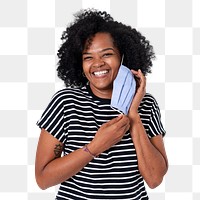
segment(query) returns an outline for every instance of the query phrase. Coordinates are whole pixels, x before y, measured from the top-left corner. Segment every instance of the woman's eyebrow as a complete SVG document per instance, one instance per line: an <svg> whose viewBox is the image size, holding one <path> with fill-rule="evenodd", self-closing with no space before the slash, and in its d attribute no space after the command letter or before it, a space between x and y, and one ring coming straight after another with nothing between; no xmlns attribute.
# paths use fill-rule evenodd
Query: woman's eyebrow
<svg viewBox="0 0 200 200"><path fill-rule="evenodd" d="M113 48L109 47L110 48L106 48L99 51L100 53L103 52L110 50L115 51ZM83 52L82 55L85 55L92 54L92 53L85 51L87 52Z"/></svg>
<svg viewBox="0 0 200 200"><path fill-rule="evenodd" d="M110 47L108 48L106 48L100 51L103 52L109 50L115 51L114 50L114 49Z"/></svg>

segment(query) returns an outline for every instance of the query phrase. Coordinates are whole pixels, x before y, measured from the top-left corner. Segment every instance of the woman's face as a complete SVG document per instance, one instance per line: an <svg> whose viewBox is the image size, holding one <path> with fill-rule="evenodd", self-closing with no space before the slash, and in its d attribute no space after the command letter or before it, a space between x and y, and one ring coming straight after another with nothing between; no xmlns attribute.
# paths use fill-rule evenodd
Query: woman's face
<svg viewBox="0 0 200 200"><path fill-rule="evenodd" d="M91 42L88 46L88 42L86 42L85 48L83 51L82 59L83 65L83 71L90 84L91 89L94 94L99 97L104 98L111 98L113 85L113 82L118 72L118 71L120 64L121 59L120 54L117 48L114 46L112 36L108 33L96 33Z"/></svg>

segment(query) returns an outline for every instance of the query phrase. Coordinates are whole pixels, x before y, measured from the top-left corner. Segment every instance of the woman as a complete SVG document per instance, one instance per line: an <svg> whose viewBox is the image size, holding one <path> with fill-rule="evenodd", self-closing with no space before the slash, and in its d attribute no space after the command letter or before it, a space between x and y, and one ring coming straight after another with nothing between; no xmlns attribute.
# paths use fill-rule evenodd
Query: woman
<svg viewBox="0 0 200 200"><path fill-rule="evenodd" d="M168 165L167 158L163 142L164 131L160 118L159 106L153 96L145 93L146 83L145 75L151 71L152 61L154 54L152 47L144 36L131 27L115 21L108 13L91 10L84 10L77 14L74 22L64 32L62 36L63 43L59 50L58 76L64 81L67 87L55 94L37 124L42 129L37 148L35 168L36 180L40 188L44 189L61 183L56 199L141 199L148 199L144 184L144 179L150 188L155 188L160 184L167 171ZM123 65L131 69L137 82L137 90L127 115L121 114L110 106L113 88L113 82L117 75L123 57Z"/></svg>

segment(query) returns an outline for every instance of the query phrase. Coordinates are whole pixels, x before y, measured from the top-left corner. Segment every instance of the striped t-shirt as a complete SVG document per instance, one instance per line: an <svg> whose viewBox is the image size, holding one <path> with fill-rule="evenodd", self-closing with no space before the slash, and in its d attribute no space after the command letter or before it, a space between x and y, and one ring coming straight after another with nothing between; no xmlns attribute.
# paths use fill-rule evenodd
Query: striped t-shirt
<svg viewBox="0 0 200 200"><path fill-rule="evenodd" d="M148 196L145 189L143 177L139 173L136 151L130 134L128 131L121 140L121 141L95 158L85 166L82 170L72 177L61 184L56 199L59 200L63 199L86 200L94 200L101 199L106 200L110 199L127 200L147 200ZM94 138L95 134L102 124L118 116L119 112L110 106L110 99L101 99L93 94L89 86L85 86L81 88L67 88L59 91L54 95L39 121L36 124L41 128L43 128L64 144L64 156L80 148L89 143ZM153 137L160 134L165 134L160 117L160 111L157 102L150 94L146 94L139 107L139 112L140 116L149 138Z"/></svg>

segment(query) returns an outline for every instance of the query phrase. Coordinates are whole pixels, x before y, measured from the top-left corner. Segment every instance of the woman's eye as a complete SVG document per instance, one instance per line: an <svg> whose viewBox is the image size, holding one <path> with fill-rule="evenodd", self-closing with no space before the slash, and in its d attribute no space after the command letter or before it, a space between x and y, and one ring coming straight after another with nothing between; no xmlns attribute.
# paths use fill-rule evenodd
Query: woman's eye
<svg viewBox="0 0 200 200"><path fill-rule="evenodd" d="M106 53L102 56L104 57L108 57L114 54L110 53Z"/></svg>
<svg viewBox="0 0 200 200"><path fill-rule="evenodd" d="M88 57L84 57L83 60L91 60L93 58L90 56L86 56Z"/></svg>

